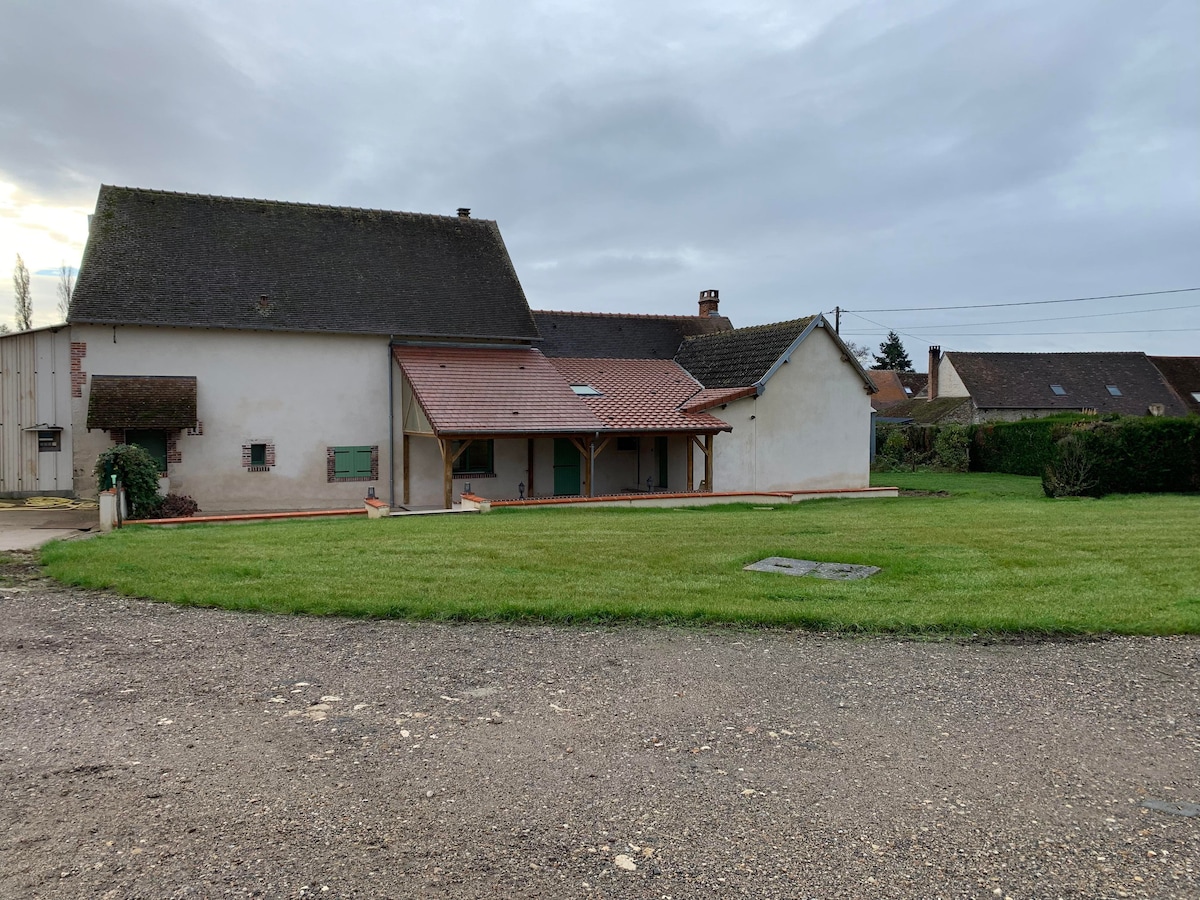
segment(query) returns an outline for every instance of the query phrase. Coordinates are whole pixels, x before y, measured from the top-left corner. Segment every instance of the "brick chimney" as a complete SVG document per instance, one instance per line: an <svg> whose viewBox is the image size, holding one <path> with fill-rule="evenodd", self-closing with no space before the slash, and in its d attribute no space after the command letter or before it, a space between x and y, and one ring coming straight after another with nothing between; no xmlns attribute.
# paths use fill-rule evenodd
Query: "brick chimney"
<svg viewBox="0 0 1200 900"><path fill-rule="evenodd" d="M461 207L457 209L457 213L458 217L463 218L470 218L470 214L471 212L470 208Z"/></svg>
<svg viewBox="0 0 1200 900"><path fill-rule="evenodd" d="M699 297L699 317L718 316L719 295L719 291L715 289L701 291Z"/></svg>
<svg viewBox="0 0 1200 900"><path fill-rule="evenodd" d="M941 349L939 345L930 345L929 350L928 375L927 390L927 398L931 401L937 398L938 384L938 369L941 357Z"/></svg>

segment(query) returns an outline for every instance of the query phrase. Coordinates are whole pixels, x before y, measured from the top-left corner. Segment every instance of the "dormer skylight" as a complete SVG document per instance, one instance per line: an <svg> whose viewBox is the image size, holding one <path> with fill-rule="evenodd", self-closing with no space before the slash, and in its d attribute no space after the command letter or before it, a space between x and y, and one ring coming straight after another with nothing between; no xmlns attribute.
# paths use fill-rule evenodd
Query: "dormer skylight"
<svg viewBox="0 0 1200 900"><path fill-rule="evenodd" d="M585 384L572 384L571 388L576 395L581 396L602 396L601 392L589 385Z"/></svg>
<svg viewBox="0 0 1200 900"><path fill-rule="evenodd" d="M1121 391L1118 386L1110 384L1105 386L1112 397L1119 397L1123 396Z"/></svg>
<svg viewBox="0 0 1200 900"><path fill-rule="evenodd" d="M1057 396L1065 396L1067 392L1062 385L1058 384L1051 384L1050 387L1051 391Z"/></svg>

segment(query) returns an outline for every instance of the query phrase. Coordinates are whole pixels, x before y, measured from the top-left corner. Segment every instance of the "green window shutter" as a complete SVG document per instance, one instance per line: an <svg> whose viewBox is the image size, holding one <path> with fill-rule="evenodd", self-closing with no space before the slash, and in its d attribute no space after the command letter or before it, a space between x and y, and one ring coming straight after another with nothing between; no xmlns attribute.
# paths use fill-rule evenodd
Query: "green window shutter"
<svg viewBox="0 0 1200 900"><path fill-rule="evenodd" d="M372 475L371 466L372 451L370 447L359 447L357 448L352 448L352 463L353 473L352 477L364 477L368 478Z"/></svg>
<svg viewBox="0 0 1200 900"><path fill-rule="evenodd" d="M372 459L374 452L374 447L333 447L334 459L333 478L338 479L369 479L373 477L372 466Z"/></svg>

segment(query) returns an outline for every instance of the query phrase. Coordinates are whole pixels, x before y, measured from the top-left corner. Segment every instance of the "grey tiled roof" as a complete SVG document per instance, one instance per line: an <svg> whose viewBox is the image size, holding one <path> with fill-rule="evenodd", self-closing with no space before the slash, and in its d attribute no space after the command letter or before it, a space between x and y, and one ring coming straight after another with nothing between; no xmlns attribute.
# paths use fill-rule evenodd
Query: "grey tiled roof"
<svg viewBox="0 0 1200 900"><path fill-rule="evenodd" d="M1146 415L1151 404L1162 404L1166 416L1186 415L1186 409L1145 354L1140 352L1048 353L987 353L947 352L947 356L962 380L978 409L994 408L1076 410L1090 408L1102 413L1113 412L1131 415ZM1066 393L1057 396L1050 385L1060 385ZM1106 388L1113 384L1121 393L1116 397Z"/></svg>
<svg viewBox="0 0 1200 900"><path fill-rule="evenodd" d="M543 340L538 346L546 357L649 359L672 359L687 336L732 330L730 320L723 316L669 316L549 311L534 311L533 316Z"/></svg>
<svg viewBox="0 0 1200 900"><path fill-rule="evenodd" d="M528 305L495 222L487 220L220 197L102 186L70 311L70 322L432 336L533 339L537 334Z"/></svg>
<svg viewBox="0 0 1200 900"><path fill-rule="evenodd" d="M675 360L707 389L751 386L760 380L813 320L814 316L779 323L735 329L731 331L687 338L676 355Z"/></svg>
<svg viewBox="0 0 1200 900"><path fill-rule="evenodd" d="M1200 357L1173 357L1151 356L1150 360L1177 394L1191 413L1200 415L1200 400L1196 395L1200 394Z"/></svg>
<svg viewBox="0 0 1200 900"><path fill-rule="evenodd" d="M91 380L86 428L117 429L149 429L180 430L194 426L197 421L197 378L193 376L116 376L94 375Z"/></svg>

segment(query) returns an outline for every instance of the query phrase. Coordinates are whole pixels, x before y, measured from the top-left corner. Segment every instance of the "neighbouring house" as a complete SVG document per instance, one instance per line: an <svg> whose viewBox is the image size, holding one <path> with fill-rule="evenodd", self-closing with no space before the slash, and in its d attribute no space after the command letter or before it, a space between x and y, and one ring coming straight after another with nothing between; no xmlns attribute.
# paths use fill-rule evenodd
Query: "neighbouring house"
<svg viewBox="0 0 1200 900"><path fill-rule="evenodd" d="M1190 413L1195 415L1200 414L1200 357L1175 357L1151 356L1149 358L1178 396Z"/></svg>
<svg viewBox="0 0 1200 900"><path fill-rule="evenodd" d="M935 345L930 350L927 404L956 400L953 410L943 412L940 421L980 422L987 421L1011 421L1066 412L1117 413L1128 415L1184 416L1188 410L1144 352L1023 353L981 352L943 352ZM916 409L916 400L904 408Z"/></svg>
<svg viewBox="0 0 1200 900"><path fill-rule="evenodd" d="M654 491L866 488L871 382L821 317L739 330L717 312L717 291L702 292L696 317L531 312L495 222L471 218L467 208L449 217L102 186L66 325L0 337L0 493L95 494L95 458L113 443L139 443L159 461L163 489L193 495L208 512L354 506L371 490L395 506L448 506L465 490L500 498Z"/></svg>
<svg viewBox="0 0 1200 900"><path fill-rule="evenodd" d="M911 398L911 390L906 387L901 377L903 373L892 370L882 370L870 369L867 373L878 390L871 398L872 408L878 412Z"/></svg>

